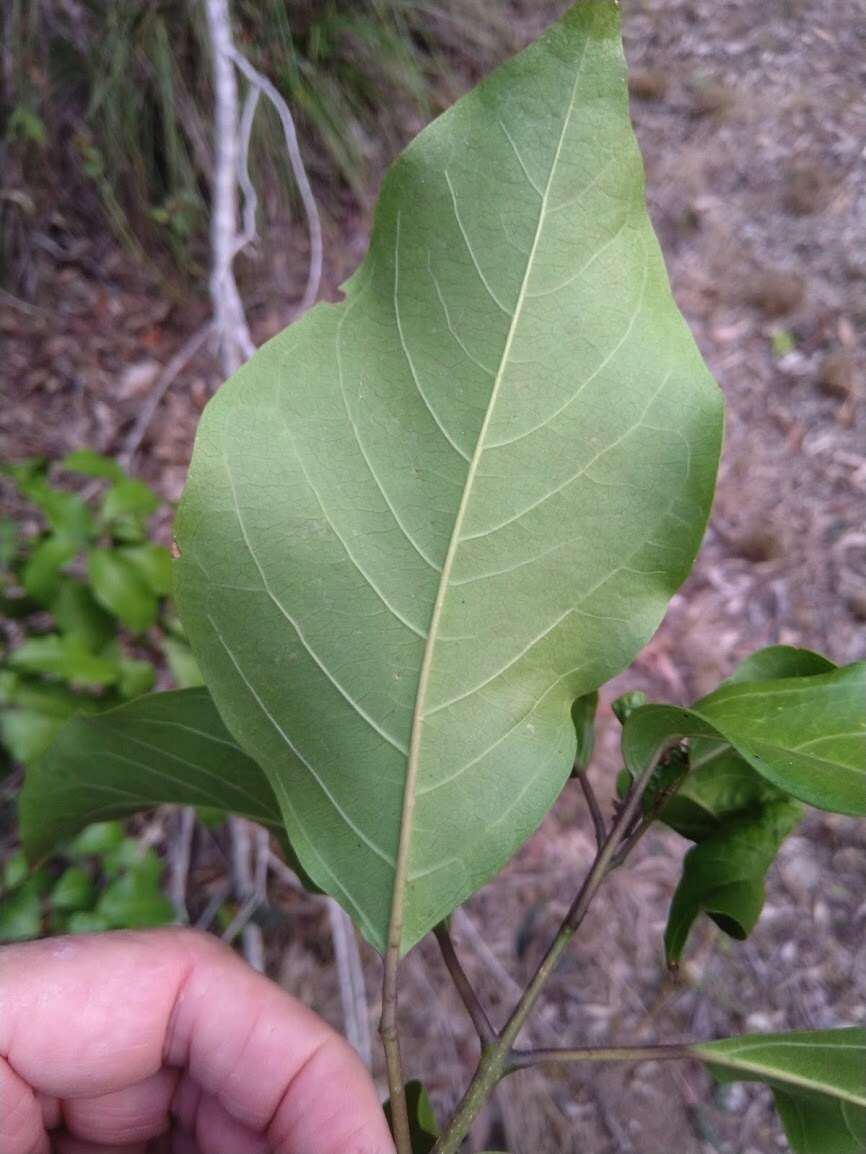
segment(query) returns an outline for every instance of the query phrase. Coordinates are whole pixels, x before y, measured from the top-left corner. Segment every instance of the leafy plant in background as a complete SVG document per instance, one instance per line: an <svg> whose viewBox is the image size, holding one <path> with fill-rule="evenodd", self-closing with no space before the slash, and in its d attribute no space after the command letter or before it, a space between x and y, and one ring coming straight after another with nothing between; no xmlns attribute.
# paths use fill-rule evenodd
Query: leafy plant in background
<svg viewBox="0 0 866 1154"><path fill-rule="evenodd" d="M30 872L22 852L9 857L0 873L0 943L37 937L44 933L88 933L120 928L145 928L171 923L175 915L172 905L161 893L164 866L152 849L143 849L137 840L125 836L122 826L116 822L92 824L61 849L53 864Z"/></svg>
<svg viewBox="0 0 866 1154"><path fill-rule="evenodd" d="M178 684L192 684L197 679L189 651L167 599L171 583L171 559L167 548L148 540L148 523L160 504L158 496L141 481L127 477L115 461L86 449L72 454L61 463L62 472L90 478L89 498L52 484L43 461L34 460L0 467L32 509L35 533L22 536L11 520L0 522L0 611L6 620L6 636L0 664L0 742L17 762L28 764L47 748L60 725L75 712L96 712L154 688L156 659L167 658Z"/></svg>
<svg viewBox="0 0 866 1154"><path fill-rule="evenodd" d="M735 940L747 936L760 916L765 872L805 804L854 816L866 812L862 753L864 665L837 668L816 653L779 646L757 652L714 692L687 708L619 699L624 773L611 786L610 818L586 778L598 689L633 660L693 562L710 508L721 441L722 401L674 304L644 204L642 166L629 121L617 6L610 0L587 0L425 130L393 166L382 187L368 255L338 305L322 304L261 350L211 402L203 419L177 527L176 596L207 688L144 696L105 713L72 719L27 775L19 813L25 850L36 862L89 818L117 819L156 802L212 804L279 829L308 880L340 901L385 960L382 1030L391 1095L389 1114L399 1150L454 1154L495 1085L512 1072L538 1063L698 1059L720 1079L758 1080L772 1088L792 1148L804 1154L856 1154L864 1143L863 1030L847 1029L644 1046L532 1051L518 1046L521 1030L601 885L657 820L693 841L670 912L664 948L672 966L682 957L693 921L705 913ZM470 985L448 932L448 915L496 872L539 823L571 775L590 804L599 850L554 939L505 1024L494 1026ZM455 1115L439 1128L417 1083L405 1088L398 1030L399 959L432 931L481 1041L478 1065Z"/></svg>

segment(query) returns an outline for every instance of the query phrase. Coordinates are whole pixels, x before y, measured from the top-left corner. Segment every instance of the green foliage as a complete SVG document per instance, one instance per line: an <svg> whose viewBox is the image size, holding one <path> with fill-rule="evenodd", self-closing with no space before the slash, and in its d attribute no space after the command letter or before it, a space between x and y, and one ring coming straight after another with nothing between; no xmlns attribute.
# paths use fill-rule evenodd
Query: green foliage
<svg viewBox="0 0 866 1154"><path fill-rule="evenodd" d="M862 692L850 692L850 683L862 684L862 667L854 666L842 671L817 653L776 645L752 654L720 689L687 711L667 706L644 706L624 715L623 752L627 766L637 773L661 740L689 737L686 766L673 760L661 766L644 798L643 807L697 845L685 857L682 877L671 906L665 940L668 963L677 964L696 916L704 911L730 936L743 940L755 926L764 902L764 879L783 840L799 821L803 810L795 798L842 812L857 812L866 802L848 780L858 767L855 747L846 743L864 727ZM804 774L802 749L813 745L834 759L807 763L811 775ZM712 704L724 693L741 708L728 707L722 724ZM675 792L667 799L664 793L673 785ZM759 748L754 743L756 733L763 740Z"/></svg>
<svg viewBox="0 0 866 1154"><path fill-rule="evenodd" d="M60 464L61 473L89 477L88 498L52 483L45 461L29 460L1 468L42 523L35 536L22 537L8 522L0 530L0 598L3 617L16 622L6 654L0 655L0 741L17 761L29 763L48 747L60 724L75 712L87 713L112 706L152 689L155 681L153 644L171 644L173 665L188 678L194 675L191 655L171 616L166 598L171 588L171 560L167 549L147 540L149 520L160 504L157 495L140 481L126 477L117 462L89 449L70 454Z"/></svg>
<svg viewBox="0 0 866 1154"><path fill-rule="evenodd" d="M382 186L369 252L338 306L320 305L260 351L211 402L203 419L176 531L182 555L176 566L178 609L222 717L270 778L294 849L312 878L345 905L371 942L383 949L393 898L401 909L405 950L494 873L541 820L570 773L576 743L570 705L623 668L653 632L673 591L687 573L707 518L720 445L722 402L674 303L644 204L642 165L629 121L624 62L614 8L584 4L426 128L391 169ZM290 346L294 369L289 379L280 367ZM407 870L394 870L402 836Z"/></svg>
<svg viewBox="0 0 866 1154"><path fill-rule="evenodd" d="M866 1146L866 1031L858 1028L805 1031L774 1035L748 1035L692 1047L692 1052L704 1061L718 1080L725 1082L743 1080L762 1082L771 1087L793 1154L860 1154Z"/></svg>
<svg viewBox="0 0 866 1154"><path fill-rule="evenodd" d="M687 710L649 704L630 715L623 732L623 751L627 767L634 772L644 765L649 754L665 737L709 738L729 745L763 778L797 799L826 810L860 816L866 814L866 773L862 755L866 726L863 706L866 664L861 662L813 676L781 677L774 680L732 680Z"/></svg>
<svg viewBox="0 0 866 1154"><path fill-rule="evenodd" d="M118 822L92 824L76 839L61 847L58 857L32 872L21 852L8 859L0 879L0 942L34 938L46 933L80 933L122 928L142 928L170 923L174 917L173 909L161 891L164 867L152 850L143 850L135 840L126 837Z"/></svg>

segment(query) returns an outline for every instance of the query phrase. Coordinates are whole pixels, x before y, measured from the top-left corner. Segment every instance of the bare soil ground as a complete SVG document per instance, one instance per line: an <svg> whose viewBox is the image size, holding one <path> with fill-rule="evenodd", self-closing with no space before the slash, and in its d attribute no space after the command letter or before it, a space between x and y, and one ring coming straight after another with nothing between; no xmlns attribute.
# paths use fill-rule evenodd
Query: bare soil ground
<svg viewBox="0 0 866 1154"><path fill-rule="evenodd" d="M866 348L866 6L860 1L635 0L623 4L636 125L646 157L650 203L678 299L728 400L727 442L713 518L699 562L650 646L604 696L639 687L658 699L688 701L709 690L751 649L777 641L814 647L843 663L866 654L863 515ZM735 1032L866 1023L866 829L853 821L813 813L785 846L770 879L763 921L746 944L732 944L706 923L695 936L678 980L665 973L660 939L685 843L664 831L647 837L629 867L611 877L530 1030L535 1043L567 1045L721 1036ZM161 366L208 312L204 294L188 299L134 268L106 238L61 236L50 253L42 250L39 304L2 299L3 365L0 455L60 454L82 444L117 452ZM785 1147L766 1092L746 1085L717 1091L697 1067L647 1065L522 1073L506 1081L472 1135L473 1149L505 1148L530 1154L770 1154ZM500 1020L540 955L593 853L592 831L577 791L568 787L541 829L496 881L472 899L454 931L468 968ZM411 1074L423 1076L442 1110L454 1105L475 1054L475 1043L430 940L407 959L402 1021ZM274 975L339 1026L341 1022L328 920L319 906L274 884L263 919ZM214 364L204 354L165 398L137 466L173 499L182 487L197 418L214 382ZM270 268L264 257L245 271L256 337L265 338L287 321L304 269ZM367 221L363 211L343 206L332 213L326 289L329 296L363 254ZM609 798L617 765L615 725L605 705L594 782ZM202 904L225 869L224 859L203 834L193 874ZM370 1021L376 1022L380 962L363 947ZM284 251L304 253L303 238L290 229Z"/></svg>

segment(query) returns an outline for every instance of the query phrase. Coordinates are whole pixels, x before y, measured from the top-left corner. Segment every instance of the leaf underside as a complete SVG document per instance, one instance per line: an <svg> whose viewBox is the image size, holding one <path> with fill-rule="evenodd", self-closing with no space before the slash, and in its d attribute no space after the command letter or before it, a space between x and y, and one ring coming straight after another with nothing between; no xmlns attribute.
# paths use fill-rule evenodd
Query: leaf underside
<svg viewBox="0 0 866 1154"><path fill-rule="evenodd" d="M771 1087L790 1145L795 1154L861 1154L866 1145L866 1032L860 1027L832 1030L804 1031L775 1035L749 1035L692 1047L694 1054L708 1064L715 1077L721 1081L751 1080L763 1082Z"/></svg>
<svg viewBox="0 0 866 1154"><path fill-rule="evenodd" d="M721 400L672 298L644 203L642 165L631 127L616 4L607 0L578 4L538 42L506 64L425 130L387 173L376 212L369 253L337 306L322 303L262 349L212 401L203 417L178 524L177 594L182 617L208 685L229 728L269 776L294 848L315 882L344 905L372 944L383 950L392 904L401 922L404 951L495 873L538 824L566 780L576 748L569 706L622 669L655 630L670 596L688 572L705 526L720 449ZM394 875L401 835L406 868Z"/></svg>

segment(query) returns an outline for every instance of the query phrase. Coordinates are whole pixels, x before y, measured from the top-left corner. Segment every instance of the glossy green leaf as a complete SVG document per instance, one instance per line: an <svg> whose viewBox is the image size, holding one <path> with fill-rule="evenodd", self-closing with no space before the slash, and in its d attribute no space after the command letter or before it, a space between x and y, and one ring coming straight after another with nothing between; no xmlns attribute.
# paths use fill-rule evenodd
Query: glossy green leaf
<svg viewBox="0 0 866 1154"><path fill-rule="evenodd" d="M51 891L49 897L50 905L55 911L68 912L88 909L93 903L95 896L95 889L93 881L89 873L81 867L74 866L65 870Z"/></svg>
<svg viewBox="0 0 866 1154"><path fill-rule="evenodd" d="M818 808L855 815L866 815L866 765L864 761L866 664L858 663L830 672L803 677L787 677L772 681L730 682L689 709L649 704L632 714L623 730L623 751L628 769L637 773L665 737L705 738L728 743L765 779L792 796Z"/></svg>
<svg viewBox="0 0 866 1154"><path fill-rule="evenodd" d="M174 919L173 907L161 891L163 865L152 851L147 851L141 860L110 883L101 896L94 912L105 920L111 928L149 928L171 923Z"/></svg>
<svg viewBox="0 0 866 1154"><path fill-rule="evenodd" d="M19 479L18 486L22 494L42 512L49 527L57 534L76 542L80 547L90 538L95 529L95 522L92 514L85 501L77 494L53 487L42 475L34 475L24 479Z"/></svg>
<svg viewBox="0 0 866 1154"><path fill-rule="evenodd" d="M855 815L866 815L866 663L861 662L827 673L792 679L742 683L724 686L696 704L695 710L731 742L756 770L781 789L818 808Z"/></svg>
<svg viewBox="0 0 866 1154"><path fill-rule="evenodd" d="M861 1027L831 1030L802 1031L775 1035L749 1035L691 1047L692 1052L706 1063L715 1077L724 1082L744 1080L762 1082L771 1087L793 1154L861 1154L866 1146L866 1033Z"/></svg>
<svg viewBox="0 0 866 1154"><path fill-rule="evenodd" d="M95 597L104 608L114 615L134 633L145 632L155 621L158 609L157 600L149 585L134 566L117 549L92 549L88 554L88 575Z"/></svg>
<svg viewBox="0 0 866 1154"><path fill-rule="evenodd" d="M411 1080L405 1084L405 1091L412 1143L412 1154L430 1154L439 1134L439 1128L425 1087L419 1080ZM393 1126L390 1101L385 1103L384 1110L389 1126Z"/></svg>
<svg viewBox="0 0 866 1154"><path fill-rule="evenodd" d="M367 257L337 305L321 304L261 350L211 402L201 424L178 524L177 597L195 655L229 728L270 777L294 848L312 877L350 912L367 938L382 950L392 908L405 950L494 874L539 823L566 780L577 748L570 706L623 668L655 630L670 596L688 572L706 522L720 446L722 400L671 297L661 256L645 208L641 160L631 128L617 7L613 0L587 0L425 129L384 179Z"/></svg>
<svg viewBox="0 0 866 1154"><path fill-rule="evenodd" d="M136 659L122 659L120 663L120 674L118 682L118 690L123 699L131 699L147 693L153 689L156 678L156 669L149 661Z"/></svg>
<svg viewBox="0 0 866 1154"><path fill-rule="evenodd" d="M61 467L66 470L91 477L118 481L124 478L123 468L113 459L89 449L83 449L72 452L62 460Z"/></svg>
<svg viewBox="0 0 866 1154"><path fill-rule="evenodd" d="M114 660L92 654L78 637L55 634L47 634L29 638L10 655L9 662L12 667L29 672L35 672L62 678L75 684L98 686L111 685L118 677L118 666Z"/></svg>
<svg viewBox="0 0 866 1154"><path fill-rule="evenodd" d="M731 817L753 812L764 805L788 796L768 782L728 745L717 741L695 740L690 743L689 772L661 811L660 819L683 836L697 843L717 833Z"/></svg>
<svg viewBox="0 0 866 1154"><path fill-rule="evenodd" d="M0 571L5 570L10 566L17 554L19 543L19 535L17 523L9 518L0 518Z"/></svg>
<svg viewBox="0 0 866 1154"><path fill-rule="evenodd" d="M725 933L738 940L745 939L758 921L764 902L764 878L775 858L782 841L801 820L802 807L784 796L740 813L726 816L716 832L702 839L685 857L682 876L671 903L665 935L665 951L668 964L678 964L693 923L701 912L707 913Z"/></svg>
<svg viewBox="0 0 866 1154"><path fill-rule="evenodd" d="M173 637L164 637L160 644L173 679L178 688L184 689L203 685L203 679L197 663L187 642Z"/></svg>
<svg viewBox="0 0 866 1154"><path fill-rule="evenodd" d="M42 887L37 879L29 878L18 885L11 893L4 894L0 890L0 942L20 941L38 937L42 930L41 899Z"/></svg>
<svg viewBox="0 0 866 1154"><path fill-rule="evenodd" d="M57 629L63 634L76 637L92 652L98 652L116 635L116 622L99 604L88 587L77 580L68 579L63 581L50 607Z"/></svg>
<svg viewBox="0 0 866 1154"><path fill-rule="evenodd" d="M822 655L810 650L782 645L777 645L758 650L742 661L725 684L742 682L765 681L794 677L806 677L830 672L837 668L835 664Z"/></svg>
<svg viewBox="0 0 866 1154"><path fill-rule="evenodd" d="M149 486L136 479L130 478L123 478L110 487L105 494L102 506L102 518L108 522L131 515L137 518L147 518L159 507L160 499Z"/></svg>
<svg viewBox="0 0 866 1154"><path fill-rule="evenodd" d="M102 915L94 911L77 911L69 916L64 927L65 931L70 934L85 934L105 932L113 928L109 920Z"/></svg>
<svg viewBox="0 0 866 1154"><path fill-rule="evenodd" d="M118 548L117 553L132 565L138 572L155 595L159 596L167 596L172 590L172 568L171 555L165 547L154 543L143 544Z"/></svg>
<svg viewBox="0 0 866 1154"><path fill-rule="evenodd" d="M91 856L100 856L116 849L124 840L125 835L122 824L118 821L102 821L89 823L64 850L67 856L73 859ZM53 848L50 844L47 849Z"/></svg>
<svg viewBox="0 0 866 1154"><path fill-rule="evenodd" d="M281 826L279 811L271 789L258 766L241 752L228 734L207 692L201 688L144 696L125 705L88 717L75 717L66 724L48 753L27 771L18 809L22 839L30 859L39 860L91 822L102 819L121 818L162 803L215 806L267 825ZM73 853L106 853L103 842L91 843L101 829L108 829L115 842L122 830L113 824L93 826L75 841Z"/></svg>
<svg viewBox="0 0 866 1154"><path fill-rule="evenodd" d="M43 605L47 605L56 597L61 586L62 576L62 569L79 551L79 544L67 537L60 535L54 535L46 538L34 548L23 568L21 578L22 584L29 597Z"/></svg>
<svg viewBox="0 0 866 1154"><path fill-rule="evenodd" d="M0 671L0 740L16 761L26 765L44 752L65 720L78 710L95 707L93 700L81 697L64 687L26 678L9 670Z"/></svg>
<svg viewBox="0 0 866 1154"><path fill-rule="evenodd" d="M594 724L599 695L595 692L578 698L572 705L571 714L576 736L576 742L575 765L582 770L587 767L591 761L594 745Z"/></svg>

